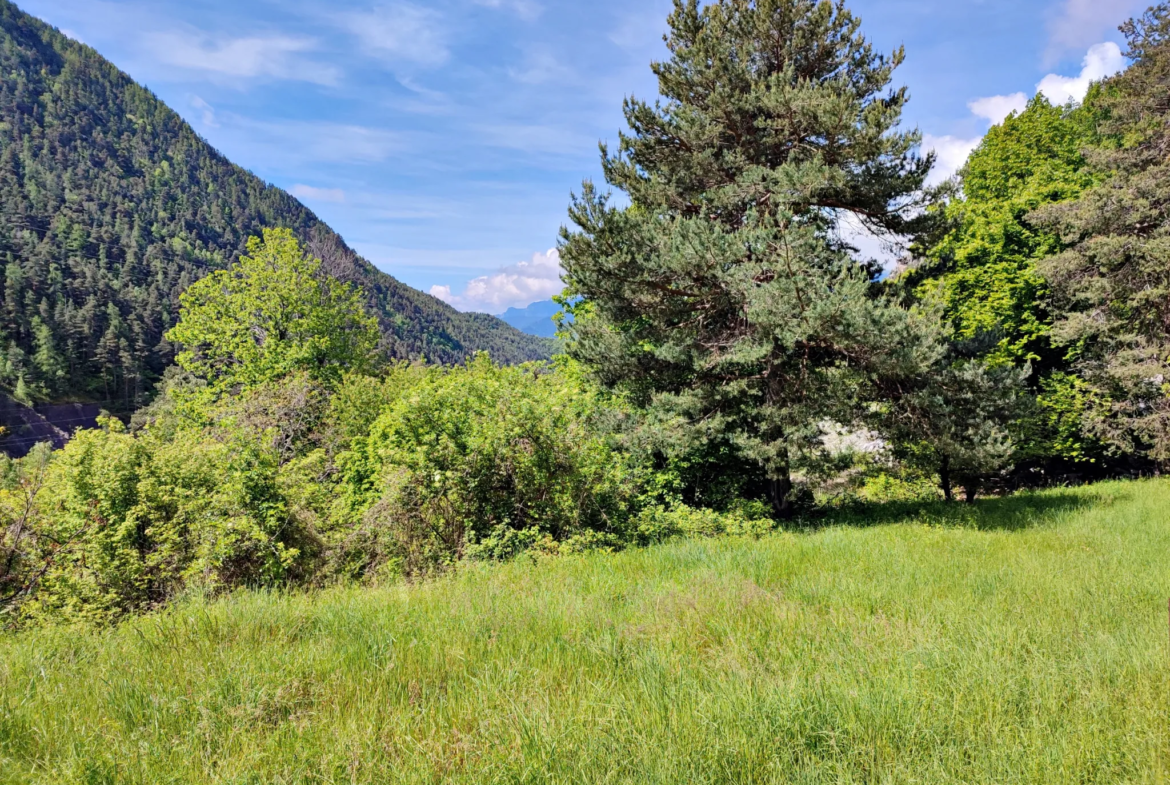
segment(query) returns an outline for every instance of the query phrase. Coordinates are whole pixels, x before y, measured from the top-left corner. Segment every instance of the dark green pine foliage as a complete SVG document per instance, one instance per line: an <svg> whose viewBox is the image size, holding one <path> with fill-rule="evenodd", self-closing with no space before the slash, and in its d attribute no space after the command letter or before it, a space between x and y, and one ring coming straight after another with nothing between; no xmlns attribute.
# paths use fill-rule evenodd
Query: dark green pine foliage
<svg viewBox="0 0 1170 785"><path fill-rule="evenodd" d="M916 155L919 135L896 130L907 93L888 87L903 52L887 57L874 53L843 4L810 0L722 0L701 6L696 0L676 0L667 41L671 58L653 66L664 101L651 104L629 98L624 106L630 132L622 135L618 153L602 152L606 181L629 196L630 207L616 210L589 183L570 211L578 230L564 232L561 251L570 295L580 295L570 349L607 384L627 389L677 431L673 442L728 446L764 470L768 494L781 516L792 511L791 469L819 446L822 422L855 422L879 378L887 385L928 360L915 354L923 339L914 317L883 298L873 269L852 260L835 227L846 212L881 234L918 232L922 187L932 161Z"/></svg>
<svg viewBox="0 0 1170 785"><path fill-rule="evenodd" d="M1170 4L1162 3L1121 27L1129 42L1130 69L1102 83L1097 108L1102 145L1089 155L1089 168L1100 181L1074 201L1046 208L1034 217L1039 224L1059 233L1069 250L1043 262L1040 270L1051 283L1057 315L1053 339L1073 349L1077 370L1108 403L1085 413L1088 427L1124 453L1145 452L1165 466L1170 465Z"/></svg>
<svg viewBox="0 0 1170 785"><path fill-rule="evenodd" d="M227 161L159 100L93 51L0 0L0 269L0 386L24 389L41 398L91 398L123 411L140 404L174 355L163 335L177 318L177 295L207 272L230 265L264 227L289 227L324 263L329 274L362 286L383 329L383 350L391 357L456 362L485 349L498 361L513 362L548 357L551 343L522 334L486 314L463 314L373 268L294 198Z"/></svg>

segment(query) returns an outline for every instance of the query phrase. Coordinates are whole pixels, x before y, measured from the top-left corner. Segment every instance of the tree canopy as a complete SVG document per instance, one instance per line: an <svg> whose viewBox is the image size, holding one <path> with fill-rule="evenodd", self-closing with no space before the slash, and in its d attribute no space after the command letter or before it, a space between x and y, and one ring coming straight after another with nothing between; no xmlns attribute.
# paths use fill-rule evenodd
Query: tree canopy
<svg viewBox="0 0 1170 785"><path fill-rule="evenodd" d="M365 311L363 292L323 273L320 261L306 254L290 230L264 230L263 237L248 240L248 254L227 270L217 271L192 285L180 297L180 320L167 334L167 339L182 346L175 359L178 365L220 389L249 388L301 371L320 382L338 381L346 372L368 370L379 340L376 320Z"/></svg>

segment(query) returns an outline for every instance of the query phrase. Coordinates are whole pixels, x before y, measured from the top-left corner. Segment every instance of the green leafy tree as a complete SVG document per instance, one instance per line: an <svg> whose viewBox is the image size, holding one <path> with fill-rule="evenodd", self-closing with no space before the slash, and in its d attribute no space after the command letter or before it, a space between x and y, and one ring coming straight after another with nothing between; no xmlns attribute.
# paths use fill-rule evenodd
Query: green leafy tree
<svg viewBox="0 0 1170 785"><path fill-rule="evenodd" d="M322 274L320 261L306 254L290 230L264 230L263 239L253 238L248 243L249 254L228 270L218 271L192 285L182 296L180 319L166 336L183 347L175 359L182 368L208 381L213 390L247 389L301 370L320 381L337 381L348 371L365 369L372 361L379 337L376 321L365 312L363 295L357 288Z"/></svg>
<svg viewBox="0 0 1170 785"><path fill-rule="evenodd" d="M919 134L897 130L907 97L904 89L887 89L903 52L879 56L859 32L859 21L839 3L804 0L723 0L702 6L695 0L677 0L669 21L669 61L653 64L663 102L625 101L629 129L615 154L601 151L606 181L629 196L630 207L618 210L588 182L569 210L577 231L563 231L561 253L570 295L584 297L569 328L570 350L607 385L623 388L677 434L679 446L727 442L766 473L768 494L778 515L791 515L795 498L790 468L819 436L818 422L855 419L871 378L888 373L912 373L917 338L915 320L880 296L873 270L855 262L837 233L837 220L847 212L878 233L913 233L923 227L921 189L933 160L917 156Z"/></svg>
<svg viewBox="0 0 1170 785"><path fill-rule="evenodd" d="M1070 249L1045 262L1041 271L1051 281L1059 314L1053 338L1075 350L1078 371L1109 404L1087 411L1086 421L1092 430L1125 452L1148 450L1153 459L1170 461L1170 157L1170 7L1163 2L1121 28L1129 40L1130 69L1104 82L1099 99L1103 145L1092 154L1089 165L1101 181L1075 201L1041 210L1035 219L1049 230L1058 232Z"/></svg>
<svg viewBox="0 0 1170 785"><path fill-rule="evenodd" d="M1034 225L1027 216L1040 207L1074 198L1093 182L1082 152L1091 138L1085 110L1053 106L1040 94L1019 115L1014 114L990 129L960 172L962 196L949 204L945 212L955 227L929 251L926 262L911 278L920 282L919 295L928 300L940 300L959 341L998 332L998 342L989 354L991 360L1018 363L1045 360L1059 364L1061 352L1054 357L1048 338L1052 322L1043 304L1048 290L1037 269L1037 261L1062 249L1060 239L1055 232Z"/></svg>
<svg viewBox="0 0 1170 785"><path fill-rule="evenodd" d="M1102 444L1078 424L1099 402L1073 371L1068 347L1053 340L1049 285L1040 271L1041 260L1066 248L1059 233L1033 219L1036 209L1074 199L1092 184L1097 177L1087 164L1085 152L1097 139L1095 127L1097 86L1082 106L1053 106L1040 94L1021 112L992 127L959 173L962 194L948 204L944 212L950 229L903 279L919 300L941 308L953 342L985 344L984 361L1032 368L1028 383L1035 403L1024 416L1015 418L1010 428L1018 459L1027 464L1057 469L1070 463L1099 462L1105 457Z"/></svg>

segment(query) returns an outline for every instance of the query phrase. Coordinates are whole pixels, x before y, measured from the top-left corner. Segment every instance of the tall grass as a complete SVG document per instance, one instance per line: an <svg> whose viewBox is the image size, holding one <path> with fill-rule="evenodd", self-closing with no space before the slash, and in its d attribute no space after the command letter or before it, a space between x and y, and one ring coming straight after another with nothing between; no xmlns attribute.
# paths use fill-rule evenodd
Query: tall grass
<svg viewBox="0 0 1170 785"><path fill-rule="evenodd" d="M440 783L894 783L1152 783L1170 780L1170 657L1166 614L1170 588L1170 482L1111 483L987 501L977 511L905 508L840 518L815 531L749 539L681 541L646 550L468 568L431 584L289 596L244 593L213 603L194 602L105 631L39 630L0 639L0 780L7 782Z"/></svg>

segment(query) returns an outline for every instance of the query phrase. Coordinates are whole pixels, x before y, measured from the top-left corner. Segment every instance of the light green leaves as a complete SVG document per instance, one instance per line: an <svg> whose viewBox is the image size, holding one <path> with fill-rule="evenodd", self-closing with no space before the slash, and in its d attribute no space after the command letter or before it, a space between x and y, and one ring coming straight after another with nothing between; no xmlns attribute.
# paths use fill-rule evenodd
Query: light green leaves
<svg viewBox="0 0 1170 785"><path fill-rule="evenodd" d="M306 255L290 230L264 230L263 239L250 238L247 255L230 269L216 272L191 286L180 298L182 310L179 322L166 336L184 347L175 358L181 367L207 380L213 390L246 389L302 370L318 381L334 382L348 370L361 370L371 363L379 338L376 320L365 312L362 292L323 273L320 261Z"/></svg>

